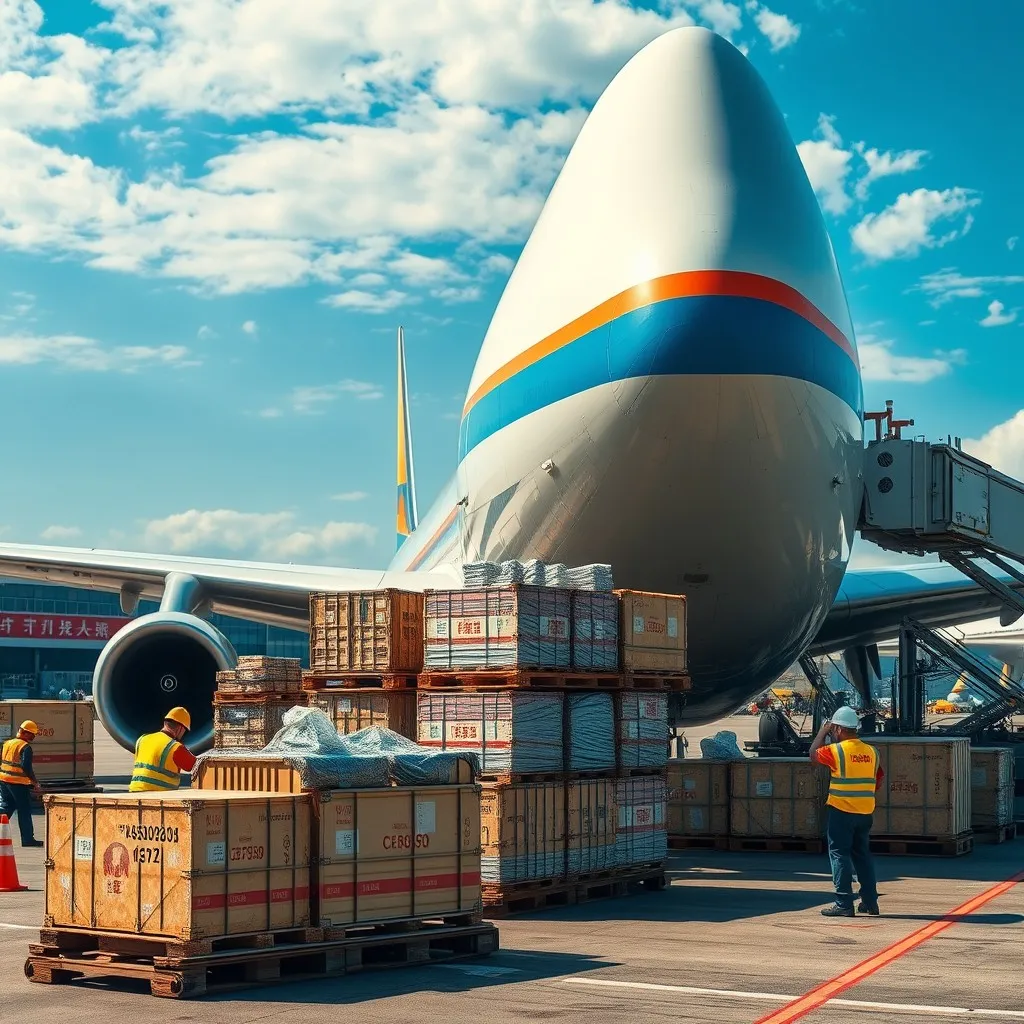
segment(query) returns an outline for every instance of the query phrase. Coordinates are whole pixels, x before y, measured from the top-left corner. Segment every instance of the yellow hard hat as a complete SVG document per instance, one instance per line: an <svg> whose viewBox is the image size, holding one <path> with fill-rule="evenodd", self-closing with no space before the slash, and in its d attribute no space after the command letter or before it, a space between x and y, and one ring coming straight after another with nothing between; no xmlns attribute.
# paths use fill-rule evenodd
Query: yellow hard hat
<svg viewBox="0 0 1024 1024"><path fill-rule="evenodd" d="M164 717L165 721L171 721L183 726L189 731L191 727L191 720L189 712L183 707L178 706L171 709Z"/></svg>
<svg viewBox="0 0 1024 1024"><path fill-rule="evenodd" d="M26 720L21 723L19 730L30 733L34 736L38 734L39 728L35 722L31 720Z"/></svg>

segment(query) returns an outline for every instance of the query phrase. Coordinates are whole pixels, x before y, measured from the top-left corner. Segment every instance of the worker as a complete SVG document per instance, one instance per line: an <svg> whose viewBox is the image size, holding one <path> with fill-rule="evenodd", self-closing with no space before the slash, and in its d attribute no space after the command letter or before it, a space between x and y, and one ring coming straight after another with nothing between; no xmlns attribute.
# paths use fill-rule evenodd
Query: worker
<svg viewBox="0 0 1024 1024"><path fill-rule="evenodd" d="M836 902L820 911L825 917L854 917L853 871L860 883L860 912L875 916L879 914L875 869L869 846L869 838L875 806L875 794L884 777L876 749L859 739L860 720L854 708L843 706L821 726L810 747L810 759L828 767L831 775L828 799L828 816L827 833Z"/></svg>
<svg viewBox="0 0 1024 1024"><path fill-rule="evenodd" d="M167 712L160 732L143 735L137 740L135 750L135 761L129 792L176 790L180 786L180 772L191 772L197 758L180 742L191 726L190 714L184 707L175 707Z"/></svg>
<svg viewBox="0 0 1024 1024"><path fill-rule="evenodd" d="M40 729L34 721L27 720L22 722L16 736L4 742L0 751L0 814L6 814L9 818L17 812L22 847L43 847L43 842L35 839L32 816L31 793L40 793L40 787L32 766L32 744Z"/></svg>

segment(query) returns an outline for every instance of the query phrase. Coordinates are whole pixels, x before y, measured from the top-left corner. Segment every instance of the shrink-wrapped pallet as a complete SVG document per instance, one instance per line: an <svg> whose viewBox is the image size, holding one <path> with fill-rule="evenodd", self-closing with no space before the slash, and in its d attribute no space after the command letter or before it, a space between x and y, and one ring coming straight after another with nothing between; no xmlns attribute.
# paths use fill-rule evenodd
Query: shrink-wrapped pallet
<svg viewBox="0 0 1024 1024"><path fill-rule="evenodd" d="M339 735L346 735L368 727L381 727L412 739L416 739L416 692L411 690L382 690L378 687L367 689L319 690L308 693L308 707L321 709L333 723Z"/></svg>
<svg viewBox="0 0 1024 1024"><path fill-rule="evenodd" d="M725 836L729 834L729 799L728 794L729 762L703 759L673 759L667 763L667 831L671 835Z"/></svg>
<svg viewBox="0 0 1024 1024"><path fill-rule="evenodd" d="M969 740L965 738L925 737L909 737L874 734L863 738L877 749L885 777L876 797L872 836L951 838L971 830L971 779Z"/></svg>
<svg viewBox="0 0 1024 1024"><path fill-rule="evenodd" d="M428 591L425 600L425 669L432 670L470 668L549 669L568 669L570 665L570 591L562 589L516 585L476 590Z"/></svg>
<svg viewBox="0 0 1024 1024"><path fill-rule="evenodd" d="M571 624L572 668L587 672L617 672L619 659L619 600L614 594L605 592L579 590L571 592Z"/></svg>
<svg viewBox="0 0 1024 1024"><path fill-rule="evenodd" d="M482 881L489 884L507 884L540 879L559 878L565 874L566 791L563 782L483 784L481 799Z"/></svg>
<svg viewBox="0 0 1024 1024"><path fill-rule="evenodd" d="M420 691L417 695L417 742L422 746L449 751L473 752L479 759L481 772L485 774L519 774L562 771L563 765L562 730L562 695L555 693L541 693L525 690L504 690L491 692Z"/></svg>
<svg viewBox="0 0 1024 1024"><path fill-rule="evenodd" d="M616 830L616 864L622 867L661 862L667 855L666 794L665 779L659 776L643 776L616 780L617 825Z"/></svg>
<svg viewBox="0 0 1024 1024"><path fill-rule="evenodd" d="M1008 747L971 747L971 820L973 830L983 832L997 830L1014 822L1014 800L1015 792L1014 769L1014 751Z"/></svg>
<svg viewBox="0 0 1024 1024"><path fill-rule="evenodd" d="M626 690L615 694L615 700L619 706L619 746L620 764L623 769L642 768L662 768L667 763L669 735L668 722L668 699L666 694Z"/></svg>
<svg viewBox="0 0 1024 1024"><path fill-rule="evenodd" d="M566 782L566 794L568 823L567 846L567 865L570 876L611 869L616 866L616 782L612 779L593 779Z"/></svg>
<svg viewBox="0 0 1024 1024"><path fill-rule="evenodd" d="M565 696L568 749L566 753L566 770L574 772L607 770L616 768L614 711L613 696L610 692L571 692Z"/></svg>
<svg viewBox="0 0 1024 1024"><path fill-rule="evenodd" d="M37 724L39 731L33 744L33 769L38 779L44 784L62 781L91 779L94 774L94 709L90 701L50 701L14 700L0 702L0 744L10 738L16 737L22 721L31 720Z"/></svg>
<svg viewBox="0 0 1024 1024"><path fill-rule="evenodd" d="M823 766L814 764L806 758L748 758L741 761L730 762L730 833L735 836L815 839L823 836L825 825L825 802L828 785L828 771Z"/></svg>

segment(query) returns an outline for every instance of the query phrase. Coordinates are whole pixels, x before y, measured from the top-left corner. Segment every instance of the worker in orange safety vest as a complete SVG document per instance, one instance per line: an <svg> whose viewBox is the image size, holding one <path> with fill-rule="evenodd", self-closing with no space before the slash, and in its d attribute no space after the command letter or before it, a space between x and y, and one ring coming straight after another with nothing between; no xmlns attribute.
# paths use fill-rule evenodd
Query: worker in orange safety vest
<svg viewBox="0 0 1024 1024"><path fill-rule="evenodd" d="M35 839L32 816L31 793L41 791L32 764L32 744L40 729L34 721L26 720L20 726L16 736L4 742L0 748L0 814L6 814L9 818L17 813L22 847L43 847L43 842Z"/></svg>

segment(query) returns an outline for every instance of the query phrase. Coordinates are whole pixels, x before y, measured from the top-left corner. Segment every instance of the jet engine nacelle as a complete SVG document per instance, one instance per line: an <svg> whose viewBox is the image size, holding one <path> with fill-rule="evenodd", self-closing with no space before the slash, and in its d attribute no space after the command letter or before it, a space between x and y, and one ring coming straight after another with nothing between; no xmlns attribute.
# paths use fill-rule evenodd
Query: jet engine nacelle
<svg viewBox="0 0 1024 1024"><path fill-rule="evenodd" d="M164 714L173 706L185 706L191 715L192 727L185 741L191 751L198 753L211 747L213 739L213 697L216 690L216 672L236 667L237 655L229 640L210 623L192 614L162 610L135 619L116 634L102 651L94 672L93 694L97 714L112 737L126 749L133 750L138 736L161 729Z"/></svg>

